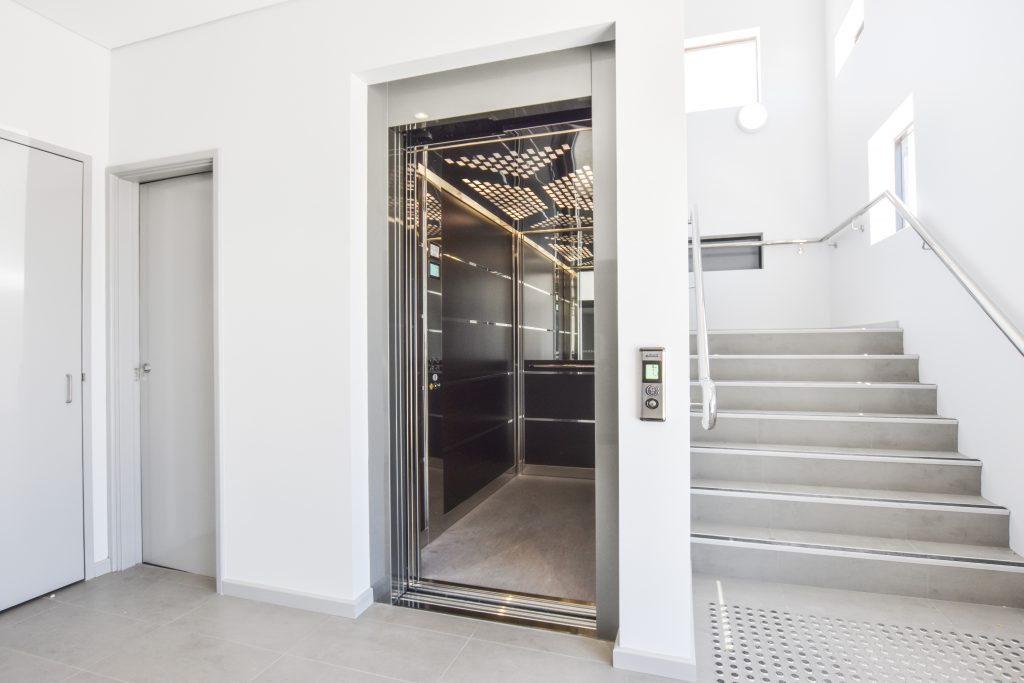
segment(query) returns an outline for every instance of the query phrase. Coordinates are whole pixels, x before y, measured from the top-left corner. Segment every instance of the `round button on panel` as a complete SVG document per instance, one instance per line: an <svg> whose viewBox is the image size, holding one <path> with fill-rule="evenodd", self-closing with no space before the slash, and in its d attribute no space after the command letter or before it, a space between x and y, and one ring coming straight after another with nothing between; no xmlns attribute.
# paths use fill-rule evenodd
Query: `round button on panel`
<svg viewBox="0 0 1024 683"><path fill-rule="evenodd" d="M652 410L657 409L659 405L659 401L653 398L649 398L644 402L647 408Z"/></svg>
<svg viewBox="0 0 1024 683"><path fill-rule="evenodd" d="M648 385L645 389L645 393L649 396L653 397L659 395L659 387L655 385Z"/></svg>

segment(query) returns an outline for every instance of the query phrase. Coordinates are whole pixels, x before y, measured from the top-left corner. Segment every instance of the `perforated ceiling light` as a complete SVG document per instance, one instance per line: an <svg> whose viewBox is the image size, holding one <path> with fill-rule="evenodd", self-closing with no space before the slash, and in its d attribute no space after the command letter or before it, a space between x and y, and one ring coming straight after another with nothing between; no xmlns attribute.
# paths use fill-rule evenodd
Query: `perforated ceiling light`
<svg viewBox="0 0 1024 683"><path fill-rule="evenodd" d="M494 152L489 156L479 154L471 156L447 157L443 160L448 164L520 177L528 177L533 175L539 170L547 166L553 161L561 157L572 149L569 144L564 144L556 148L549 146L538 148L530 147L521 153L514 151L505 153Z"/></svg>
<svg viewBox="0 0 1024 683"><path fill-rule="evenodd" d="M593 211L593 172L589 166L584 166L548 184L543 186L544 191L548 194L559 208Z"/></svg>
<svg viewBox="0 0 1024 683"><path fill-rule="evenodd" d="M463 178L463 182L477 192L504 213L514 220L522 220L543 210L547 207L530 187L513 186Z"/></svg>
<svg viewBox="0 0 1024 683"><path fill-rule="evenodd" d="M580 216L578 220L576 216L567 214L556 214L530 226L529 230L535 230L557 228L592 227L593 220L592 216Z"/></svg>

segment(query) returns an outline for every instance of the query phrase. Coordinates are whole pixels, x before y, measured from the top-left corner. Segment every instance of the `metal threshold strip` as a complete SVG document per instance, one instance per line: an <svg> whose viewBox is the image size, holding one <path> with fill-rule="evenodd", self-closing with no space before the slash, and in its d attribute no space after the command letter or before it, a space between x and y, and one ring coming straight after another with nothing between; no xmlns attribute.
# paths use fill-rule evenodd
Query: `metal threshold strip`
<svg viewBox="0 0 1024 683"><path fill-rule="evenodd" d="M1024 560L1011 560L909 551L890 549L869 548L818 543L768 539L706 533L692 533L690 538L710 541L742 543L761 546L828 551L840 553L852 553L874 555L895 558L905 558L915 560L932 560L942 562L974 564L979 565L994 565L1018 568L1024 568Z"/></svg>
<svg viewBox="0 0 1024 683"><path fill-rule="evenodd" d="M448 583L421 580L410 582L408 590L397 599L397 603L406 606L440 610L468 615L485 615L520 624L539 624L581 634L593 634L596 630L596 607L591 604L567 600L489 590Z"/></svg>

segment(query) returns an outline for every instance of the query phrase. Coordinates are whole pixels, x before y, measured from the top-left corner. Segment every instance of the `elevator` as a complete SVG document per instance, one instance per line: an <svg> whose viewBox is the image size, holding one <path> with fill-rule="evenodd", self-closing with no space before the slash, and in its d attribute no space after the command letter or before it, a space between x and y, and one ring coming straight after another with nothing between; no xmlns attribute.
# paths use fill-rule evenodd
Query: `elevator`
<svg viewBox="0 0 1024 683"><path fill-rule="evenodd" d="M595 373L602 360L595 352L595 276L595 183L594 122L591 96L582 96L395 126L389 129L389 257L391 454L391 598L396 604L465 612L583 632L595 631L598 598L596 410Z"/></svg>

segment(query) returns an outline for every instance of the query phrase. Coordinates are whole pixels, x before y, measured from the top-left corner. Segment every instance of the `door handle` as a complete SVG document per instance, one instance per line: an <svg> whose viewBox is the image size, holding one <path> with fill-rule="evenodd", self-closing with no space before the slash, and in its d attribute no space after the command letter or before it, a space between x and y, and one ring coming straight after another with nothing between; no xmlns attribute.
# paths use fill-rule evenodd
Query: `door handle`
<svg viewBox="0 0 1024 683"><path fill-rule="evenodd" d="M72 390L72 374L65 374L66 382L66 397L65 404L71 404L73 399Z"/></svg>
<svg viewBox="0 0 1024 683"><path fill-rule="evenodd" d="M135 381L139 381L145 377L146 375L150 374L152 370L152 366L147 362L139 366L134 369Z"/></svg>

